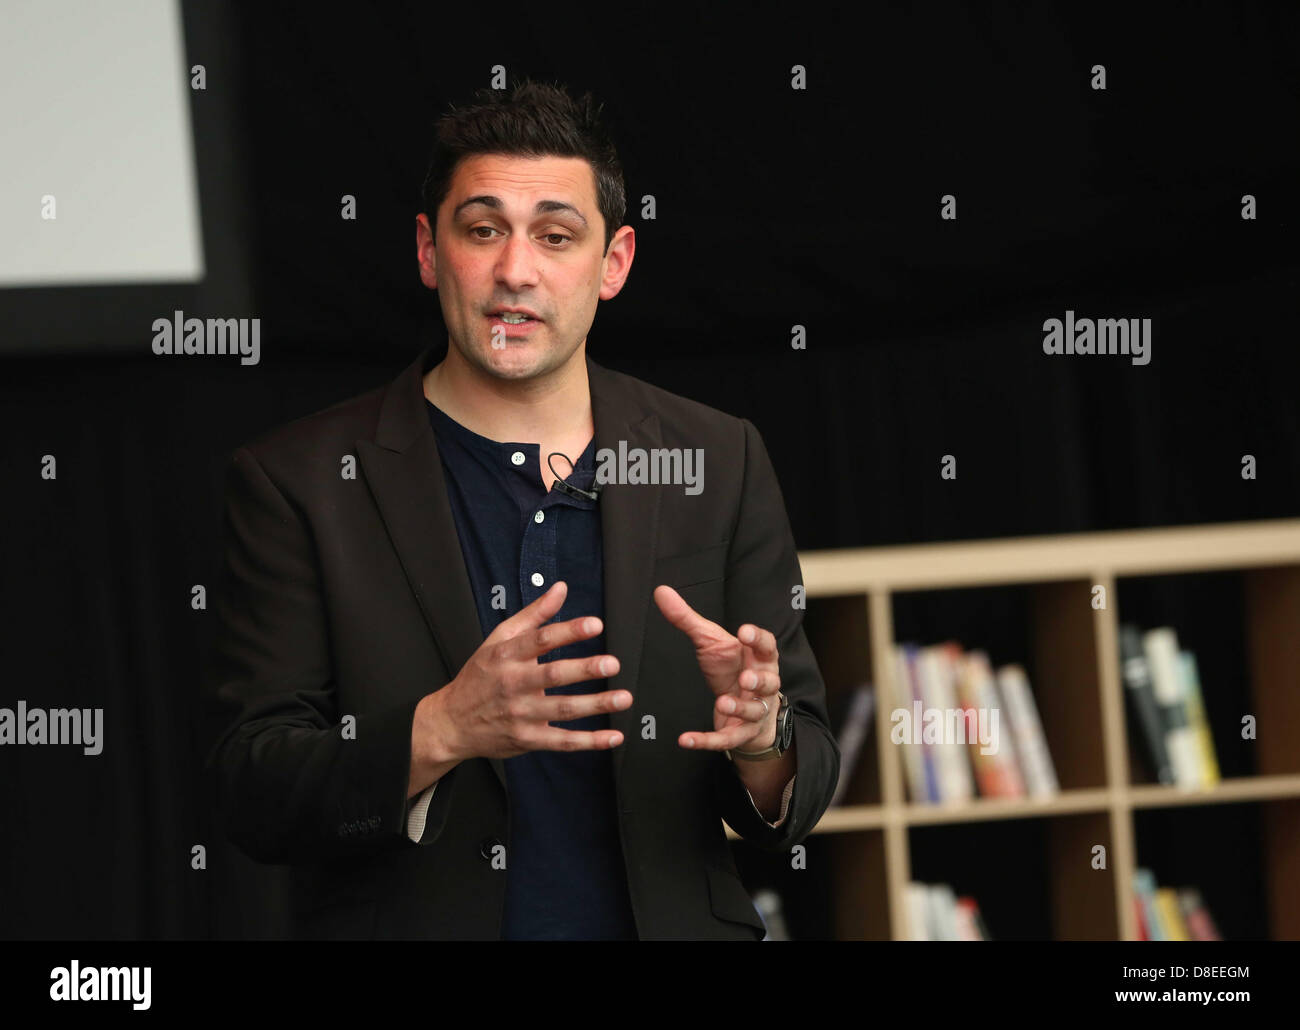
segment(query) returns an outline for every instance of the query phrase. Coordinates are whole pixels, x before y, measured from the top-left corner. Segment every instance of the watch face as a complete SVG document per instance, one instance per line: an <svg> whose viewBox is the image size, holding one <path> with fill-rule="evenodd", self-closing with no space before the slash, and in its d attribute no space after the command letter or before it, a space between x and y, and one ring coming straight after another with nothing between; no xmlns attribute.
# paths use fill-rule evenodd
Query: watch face
<svg viewBox="0 0 1300 1030"><path fill-rule="evenodd" d="M783 718L779 721L778 730L779 746L782 752L788 750L791 746L793 734L793 717L788 705Z"/></svg>

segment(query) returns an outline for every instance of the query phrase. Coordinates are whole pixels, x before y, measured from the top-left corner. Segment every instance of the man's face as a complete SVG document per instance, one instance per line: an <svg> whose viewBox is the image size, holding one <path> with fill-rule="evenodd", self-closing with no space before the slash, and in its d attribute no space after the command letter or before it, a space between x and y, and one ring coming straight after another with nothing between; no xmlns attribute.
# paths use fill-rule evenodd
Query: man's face
<svg viewBox="0 0 1300 1030"><path fill-rule="evenodd" d="M529 380L565 365L585 341L599 300L616 296L629 270L634 247L633 230L622 226L606 255L603 220L597 205L592 165L580 158L476 155L463 160L454 172L448 194L437 212L436 247L424 215L418 216L417 243L423 282L438 291L450 344L470 363L495 378ZM525 311L530 317L519 325L506 322L505 310Z"/></svg>

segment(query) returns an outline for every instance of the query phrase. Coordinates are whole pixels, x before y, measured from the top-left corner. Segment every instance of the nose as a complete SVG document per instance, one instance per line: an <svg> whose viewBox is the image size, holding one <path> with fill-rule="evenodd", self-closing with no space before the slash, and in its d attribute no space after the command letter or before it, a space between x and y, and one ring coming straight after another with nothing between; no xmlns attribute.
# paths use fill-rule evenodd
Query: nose
<svg viewBox="0 0 1300 1030"><path fill-rule="evenodd" d="M531 240L526 236L511 234L501 249L496 271L496 279L512 293L518 293L525 287L535 285L538 277L538 266L532 248Z"/></svg>

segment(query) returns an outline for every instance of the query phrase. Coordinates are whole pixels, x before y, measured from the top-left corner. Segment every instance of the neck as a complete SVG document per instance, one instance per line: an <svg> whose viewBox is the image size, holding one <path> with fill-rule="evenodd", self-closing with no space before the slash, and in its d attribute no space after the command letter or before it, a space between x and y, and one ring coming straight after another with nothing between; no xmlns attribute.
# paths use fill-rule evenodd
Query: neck
<svg viewBox="0 0 1300 1030"><path fill-rule="evenodd" d="M565 364L541 376L524 380L510 380L493 377L465 360L457 348L449 343L446 357L424 375L424 393L428 400L454 420L474 432L493 440L544 441L589 432L593 424L584 341Z"/></svg>

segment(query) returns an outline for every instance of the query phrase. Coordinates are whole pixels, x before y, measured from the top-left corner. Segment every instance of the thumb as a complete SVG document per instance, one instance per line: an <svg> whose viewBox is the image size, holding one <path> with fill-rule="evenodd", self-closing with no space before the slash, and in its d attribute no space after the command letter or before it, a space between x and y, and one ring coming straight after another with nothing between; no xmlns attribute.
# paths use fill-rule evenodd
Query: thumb
<svg viewBox="0 0 1300 1030"><path fill-rule="evenodd" d="M702 644L715 637L717 631L722 631L717 624L695 612L676 590L666 585L660 585L653 593L654 600L667 621L676 628L686 633L695 644Z"/></svg>

